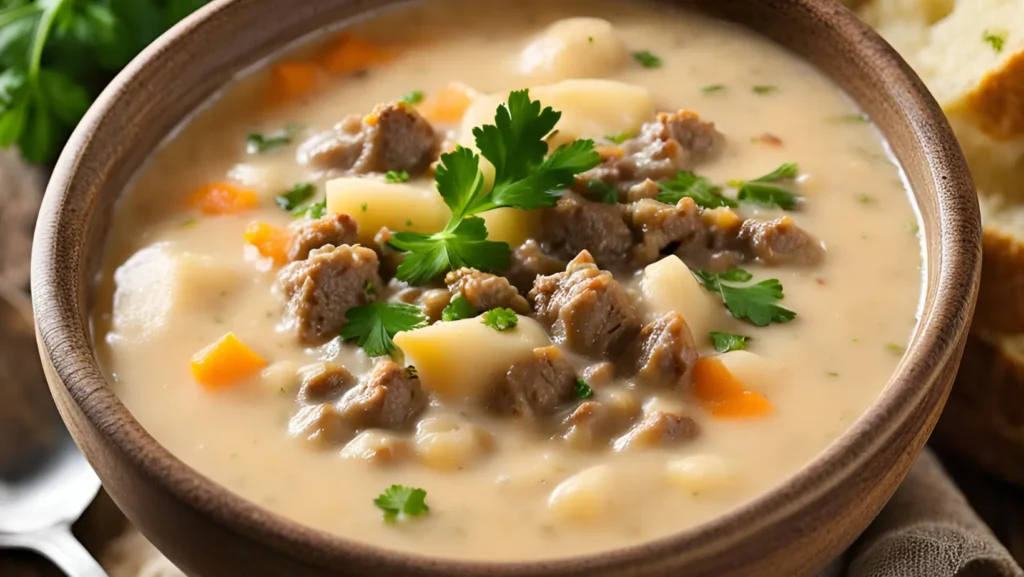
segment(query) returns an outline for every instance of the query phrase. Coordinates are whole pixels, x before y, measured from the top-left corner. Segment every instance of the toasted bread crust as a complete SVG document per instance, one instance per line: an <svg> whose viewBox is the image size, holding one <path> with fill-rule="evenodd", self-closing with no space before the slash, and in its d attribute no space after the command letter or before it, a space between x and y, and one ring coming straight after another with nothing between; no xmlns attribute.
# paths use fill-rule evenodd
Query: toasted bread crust
<svg viewBox="0 0 1024 577"><path fill-rule="evenodd" d="M968 340L962 362L947 405L932 437L934 443L957 454L984 469L1011 482L1024 486L1024 358L1013 354L1007 347L990 343L973 333Z"/></svg>
<svg viewBox="0 0 1024 577"><path fill-rule="evenodd" d="M1005 140L1021 136L1024 132L1024 51L1013 54L999 69L990 72L983 78L975 90L967 96L967 105L974 120L981 130L996 139Z"/></svg>
<svg viewBox="0 0 1024 577"><path fill-rule="evenodd" d="M1011 333L1024 332L1024 240L992 226L986 226L983 231L983 258L981 286L972 330L1002 333Z"/></svg>

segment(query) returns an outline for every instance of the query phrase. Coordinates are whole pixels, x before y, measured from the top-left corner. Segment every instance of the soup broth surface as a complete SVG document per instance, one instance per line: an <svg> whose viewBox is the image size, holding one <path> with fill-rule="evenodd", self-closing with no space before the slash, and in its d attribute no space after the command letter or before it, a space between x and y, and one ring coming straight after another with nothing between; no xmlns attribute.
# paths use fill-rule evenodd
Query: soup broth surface
<svg viewBox="0 0 1024 577"><path fill-rule="evenodd" d="M523 560L558 557L618 548L662 537L722 514L791 476L850 427L886 386L915 327L922 282L922 262L916 215L900 172L879 133L835 86L807 64L773 44L736 27L654 4L598 1L448 1L398 9L346 28L344 34L394 51L338 74L314 67L282 81L280 63L320 62L321 44L289 54L230 85L191 118L153 155L116 208L93 320L96 348L115 391L149 433L184 462L223 486L273 512L348 539L431 556L480 560ZM595 401L638 405L635 421L656 411L684 416L700 429L683 442L640 448L579 449L546 428L539 433L528 418L493 414L473 399L453 399L433 394L416 423L390 436L408 444L408 453L385 465L296 431L301 368L331 361L363 380L376 363L354 343L306 344L289 324L277 264L244 239L253 221L284 229L299 220L274 200L300 182L317 187L308 203L323 199L328 180L347 175L301 164L297 150L303 142L343 120L408 95L449 147L456 142L470 144L459 118L437 121L426 114L449 85L461 82L483 98L516 90L556 84L571 77L600 78L638 87L648 95L654 112L695 111L725 137L721 152L692 167L734 199L733 179L752 179L794 161L801 176L784 185L801 199L792 212L742 201L734 210L744 218L790 217L821 243L823 258L816 265L742 263L756 281L776 278L785 289L780 305L798 313L793 321L758 327L732 317L715 297L710 330L747 336L747 351L756 355L742 385L771 404L770 412L731 419L695 397L689 386L651 388L624 374L593 388ZM195 354L230 332L269 364L227 387L198 384L190 364ZM213 182L229 182L256 194L254 207L212 216L194 208L195 191ZM387 523L373 499L393 484L425 489L428 514ZM610 29L588 21L596 36L559 53L572 33L526 49L557 21L582 17L606 20ZM647 323L651 304L644 300L642 266L615 275ZM487 363L497 353L485 343L465 339L449 365ZM292 143L258 153L246 150L249 134L271 135L286 128ZM556 342L581 379L595 360ZM439 449L422 441L432 425L439 431L461 430L459 440L440 436L434 440L459 446ZM700 356L717 355L708 336L688 320ZM400 185L435 190L429 170ZM414 229L419 210L410 204L402 218ZM602 146L614 146L603 134L582 133ZM394 284L378 297L397 298Z"/></svg>

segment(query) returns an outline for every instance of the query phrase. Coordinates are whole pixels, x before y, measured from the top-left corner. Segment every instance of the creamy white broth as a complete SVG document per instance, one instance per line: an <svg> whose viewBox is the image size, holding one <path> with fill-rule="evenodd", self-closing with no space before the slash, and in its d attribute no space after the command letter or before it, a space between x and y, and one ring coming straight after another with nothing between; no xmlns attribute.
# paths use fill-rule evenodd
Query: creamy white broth
<svg viewBox="0 0 1024 577"><path fill-rule="evenodd" d="M227 488L286 517L351 539L427 555L484 560L548 558L620 547L663 536L724 513L793 474L848 428L885 386L915 325L922 278L917 218L900 175L875 127L849 118L858 111L828 80L784 50L729 25L641 3L530 1L495 11L493 2L452 2L387 15L354 28L361 38L382 42L399 38L413 48L362 76L331 80L303 100L276 107L265 106L266 72L242 79L207 106L156 152L117 206L93 323L99 356L118 394L145 428L179 458ZM515 419L491 417L476 407L448 402L430 407L425 416L455 416L491 431L495 450L453 471L439 471L414 461L387 468L340 456L340 447L322 449L288 435L288 422L297 409L295 383L286 378L295 367L331 359L358 376L371 370L374 362L352 344L305 347L281 326L284 297L274 288L276 269L242 241L244 228L255 219L285 227L295 219L275 205L274 197L298 182L314 182L323 197L325 178L295 162L295 147L265 155L246 155L245 135L299 121L309 134L417 89L429 96L455 80L484 93L499 93L558 80L526 78L518 73L518 54L547 24L574 15L609 19L629 51L648 50L662 59L661 68L645 68L630 59L608 78L647 88L657 110L694 109L728 138L724 153L695 169L715 182L762 175L784 162L799 162L801 176L796 191L805 198L793 219L826 246L825 262L812 268L744 265L757 279L778 278L786 290L783 305L799 313L794 322L757 329L720 311L714 329L752 336L748 350L783 367L775 378L758 389L776 407L773 415L749 419L715 419L685 394L659 392L657 403L685 411L702 429L697 439L661 450L585 452L542 437ZM189 369L191 356L230 330L274 365L262 375L215 392L197 385ZM151 294L135 310L148 320L134 323L114 300L120 266L141 251L135 262L157 263L160 255L190 255L166 279L177 304L162 317ZM184 201L198 185L231 177L240 180L260 193L260 207L234 216L195 216ZM553 489L566 479L593 466L614 482L583 519L569 518L548 506ZM372 499L395 483L426 489L430 514L396 524L386 524ZM671 480L667 463L691 456L705 480ZM756 139L766 133L782 139L780 148ZM747 217L763 211L745 203L737 210ZM456 138L459 126L438 124ZM773 86L773 92L758 94L753 86ZM430 187L428 176L409 183ZM715 354L704 340L701 354ZM638 279L621 279L634 289Z"/></svg>

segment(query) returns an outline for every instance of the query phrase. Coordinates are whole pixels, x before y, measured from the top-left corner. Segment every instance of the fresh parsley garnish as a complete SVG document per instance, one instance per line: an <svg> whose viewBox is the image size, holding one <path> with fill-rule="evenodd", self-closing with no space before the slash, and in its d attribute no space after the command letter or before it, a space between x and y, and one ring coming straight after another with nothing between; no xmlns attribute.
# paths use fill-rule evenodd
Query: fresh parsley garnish
<svg viewBox="0 0 1024 577"><path fill-rule="evenodd" d="M374 504L383 511L385 521L392 522L402 519L424 515L429 512L429 508L425 501L427 492L420 488L414 488L396 484L390 487L374 500Z"/></svg>
<svg viewBox="0 0 1024 577"><path fill-rule="evenodd" d="M507 104L498 105L494 124L473 128L473 134L480 154L459 146L442 156L434 176L438 191L452 212L452 217L443 230L432 234L396 232L390 241L392 247L408 253L396 272L396 277L411 284L423 284L448 269L467 267L485 271L499 270L507 266L512 252L506 243L488 240L484 220L473 215L503 207L512 207L527 210L551 206L557 203L558 191L573 185L576 175L597 166L601 160L592 140L578 140L558 148L549 155L545 138L559 121L561 114L530 99L527 89L510 93ZM486 189L480 165L481 155L495 167L494 182L490 190Z"/></svg>
<svg viewBox="0 0 1024 577"><path fill-rule="evenodd" d="M629 131L625 131L614 135L605 135L604 138L609 141L616 144L621 144L630 139L635 137L636 133Z"/></svg>
<svg viewBox="0 0 1024 577"><path fill-rule="evenodd" d="M756 85L752 87L752 91L757 94L762 95L774 92L778 90L776 86L768 85Z"/></svg>
<svg viewBox="0 0 1024 577"><path fill-rule="evenodd" d="M705 208L728 207L736 207L738 203L720 195L721 188L714 185L708 178L695 176L692 172L680 171L672 179L657 184L661 192L654 198L660 202L674 205L678 203L681 198L686 197L692 198L697 205Z"/></svg>
<svg viewBox="0 0 1024 577"><path fill-rule="evenodd" d="M579 399L587 399L593 396L593 390L591 386L582 379L578 378L576 380L574 389L576 394Z"/></svg>
<svg viewBox="0 0 1024 577"><path fill-rule="evenodd" d="M1001 53L1004 48L1007 36L1007 32L989 30L985 30L982 37L983 41L989 44L996 53Z"/></svg>
<svg viewBox="0 0 1024 577"><path fill-rule="evenodd" d="M722 353L738 350L745 350L748 337L742 335L720 332L710 331L709 336L716 351Z"/></svg>
<svg viewBox="0 0 1024 577"><path fill-rule="evenodd" d="M518 315L512 310L507 308L499 307L485 312L482 316L482 323L496 330L501 331L507 330L516 327L518 323Z"/></svg>
<svg viewBox="0 0 1024 577"><path fill-rule="evenodd" d="M591 200L595 200L609 204L616 204L619 200L619 196L618 192L614 187L599 179L589 179L586 184L588 196Z"/></svg>
<svg viewBox="0 0 1024 577"><path fill-rule="evenodd" d="M443 309L441 320L447 322L471 318L477 316L477 312L463 295L459 294Z"/></svg>
<svg viewBox="0 0 1024 577"><path fill-rule="evenodd" d="M284 193L275 197L275 201L280 208L291 212L297 209L314 195L316 191L316 187L310 183L297 183L290 189Z"/></svg>
<svg viewBox="0 0 1024 577"><path fill-rule="evenodd" d="M701 88L700 91L705 94L710 94L718 92L725 90L726 86L722 84L717 84L713 85L706 86Z"/></svg>
<svg viewBox="0 0 1024 577"><path fill-rule="evenodd" d="M302 205L296 208L291 211L294 216L297 217L307 216L312 219L317 219L321 218L326 214L327 206L326 199L313 203Z"/></svg>
<svg viewBox="0 0 1024 577"><path fill-rule="evenodd" d="M738 188L737 199L749 201L768 206L776 206L785 210L792 210L797 206L798 197L784 188L775 184L780 181L795 179L798 175L798 165L794 163L784 163L768 174L751 180L744 181L740 180L730 181L729 185Z"/></svg>
<svg viewBox="0 0 1024 577"><path fill-rule="evenodd" d="M410 178L410 174L406 171L398 171L390 170L385 173L384 179L388 183L395 184L407 182Z"/></svg>
<svg viewBox="0 0 1024 577"><path fill-rule="evenodd" d="M740 286L724 283L745 283L753 277L750 273L742 269L733 269L720 273L702 271L694 271L694 275L705 288L721 297L725 306L735 318L747 321L756 326L766 326L772 323L783 323L790 322L796 317L796 313L777 304L784 297L782 284L776 279L768 279L752 285Z"/></svg>
<svg viewBox="0 0 1024 577"><path fill-rule="evenodd" d="M391 354L395 349L393 338L398 332L407 331L426 326L427 319L418 307L404 303L375 302L370 304L349 309L346 314L347 321L341 331L341 337L345 340L356 340L358 345L372 358Z"/></svg>
<svg viewBox="0 0 1024 577"><path fill-rule="evenodd" d="M661 59L650 51L644 50L642 51L634 52L633 55L634 59L645 68L657 68L661 67L662 63Z"/></svg>
<svg viewBox="0 0 1024 577"><path fill-rule="evenodd" d="M418 90L414 90L408 92L399 98L398 101L408 104L413 105L417 104L423 101L424 97L424 93Z"/></svg>
<svg viewBox="0 0 1024 577"><path fill-rule="evenodd" d="M290 145L299 130L299 126L295 124L289 124L283 129L270 133L259 133L257 132L249 133L246 138L246 151L250 154L261 154Z"/></svg>

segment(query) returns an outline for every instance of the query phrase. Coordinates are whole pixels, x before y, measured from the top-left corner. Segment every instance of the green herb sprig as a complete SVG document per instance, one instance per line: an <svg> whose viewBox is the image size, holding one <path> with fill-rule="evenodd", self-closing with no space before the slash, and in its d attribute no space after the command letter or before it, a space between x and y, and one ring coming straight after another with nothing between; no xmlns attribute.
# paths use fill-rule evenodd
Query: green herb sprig
<svg viewBox="0 0 1024 577"><path fill-rule="evenodd" d="M720 296L726 308L735 318L747 321L756 326L763 327L773 323L788 323L796 317L796 313L777 304L784 297L782 284L776 279L770 279L746 286L736 286L736 283L744 283L752 280L752 276L747 270L736 268L720 273L701 271L693 271L695 276L705 289Z"/></svg>

